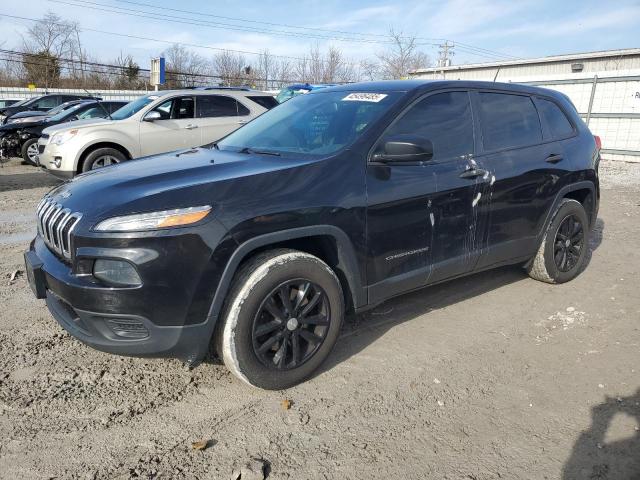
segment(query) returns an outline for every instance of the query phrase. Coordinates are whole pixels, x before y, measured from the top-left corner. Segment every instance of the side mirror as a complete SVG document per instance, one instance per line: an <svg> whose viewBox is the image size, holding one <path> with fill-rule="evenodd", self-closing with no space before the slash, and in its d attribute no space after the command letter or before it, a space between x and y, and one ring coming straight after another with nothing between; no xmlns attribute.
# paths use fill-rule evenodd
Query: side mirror
<svg viewBox="0 0 640 480"><path fill-rule="evenodd" d="M423 162L433 159L433 145L430 140L414 135L398 135L388 139L385 143L383 151L373 155L373 160L385 163L402 163Z"/></svg>
<svg viewBox="0 0 640 480"><path fill-rule="evenodd" d="M159 112L155 111L150 111L152 112L147 113L143 119L143 121L149 122L153 122L161 119L161 115Z"/></svg>
<svg viewBox="0 0 640 480"><path fill-rule="evenodd" d="M74 115L70 117L67 121L71 122L74 121L79 120L79 117L76 115Z"/></svg>

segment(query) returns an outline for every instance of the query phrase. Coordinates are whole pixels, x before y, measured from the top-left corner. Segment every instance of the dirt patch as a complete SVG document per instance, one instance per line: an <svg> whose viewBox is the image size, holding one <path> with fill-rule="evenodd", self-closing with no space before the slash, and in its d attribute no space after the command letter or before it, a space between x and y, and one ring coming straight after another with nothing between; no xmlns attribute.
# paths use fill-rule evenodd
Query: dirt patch
<svg viewBox="0 0 640 480"><path fill-rule="evenodd" d="M591 239L590 264L582 275L568 284L553 286L531 280L516 266L483 273L400 297L360 316L350 318L332 355L315 379L285 392L263 392L241 384L221 365L208 362L190 371L177 361L124 358L100 353L77 342L57 325L41 301L34 300L23 275L8 277L22 266L22 254L33 231L33 211L40 197L58 181L15 160L0 168L0 431L0 479L103 479L154 478L227 479L242 471L275 479L447 478L452 479L640 479L640 322L640 249L640 165L603 162L601 176L603 191L599 220ZM198 450L192 444L205 441L206 447Z"/></svg>

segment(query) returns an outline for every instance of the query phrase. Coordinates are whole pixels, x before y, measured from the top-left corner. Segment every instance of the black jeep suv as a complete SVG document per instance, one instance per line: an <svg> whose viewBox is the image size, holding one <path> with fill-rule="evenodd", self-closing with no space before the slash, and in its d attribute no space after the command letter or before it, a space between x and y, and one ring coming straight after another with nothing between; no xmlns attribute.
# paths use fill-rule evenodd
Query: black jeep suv
<svg viewBox="0 0 640 480"><path fill-rule="evenodd" d="M511 84L451 81L394 81L337 86L297 97L269 111L213 145L164 154L89 172L49 192L37 206L38 233L25 257L29 281L38 298L45 298L52 315L74 336L101 351L140 356L174 356L196 364L212 346L234 374L251 385L271 389L287 388L310 376L327 357L338 336L345 312L362 310L410 290L501 265L522 264L533 278L554 284L570 281L584 266L589 231L597 216L599 200L597 143L566 96L553 91Z"/></svg>

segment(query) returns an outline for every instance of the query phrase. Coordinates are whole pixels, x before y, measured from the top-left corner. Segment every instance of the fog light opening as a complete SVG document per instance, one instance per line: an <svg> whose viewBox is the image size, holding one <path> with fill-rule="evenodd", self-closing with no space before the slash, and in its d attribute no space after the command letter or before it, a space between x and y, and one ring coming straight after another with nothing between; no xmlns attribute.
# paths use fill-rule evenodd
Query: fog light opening
<svg viewBox="0 0 640 480"><path fill-rule="evenodd" d="M124 338L141 339L149 336L149 332L142 322L136 320L120 319L109 319L106 323L114 333L116 335Z"/></svg>
<svg viewBox="0 0 640 480"><path fill-rule="evenodd" d="M93 276L99 280L110 285L117 286L133 287L141 285L141 280L139 275L135 268L128 262L120 260L104 259L96 259L93 268Z"/></svg>
<svg viewBox="0 0 640 480"><path fill-rule="evenodd" d="M53 163L56 168L60 168L61 166L62 158L58 156L54 157Z"/></svg>

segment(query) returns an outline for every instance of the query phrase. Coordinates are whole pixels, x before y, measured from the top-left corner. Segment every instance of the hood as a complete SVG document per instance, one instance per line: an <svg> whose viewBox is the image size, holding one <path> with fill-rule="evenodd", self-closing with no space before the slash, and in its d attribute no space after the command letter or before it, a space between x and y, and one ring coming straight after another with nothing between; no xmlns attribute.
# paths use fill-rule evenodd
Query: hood
<svg viewBox="0 0 640 480"><path fill-rule="evenodd" d="M37 126L46 125L43 118L39 119L39 120L34 117L34 121L26 121L18 123L6 123L0 126L0 132L14 131Z"/></svg>
<svg viewBox="0 0 640 480"><path fill-rule="evenodd" d="M245 177L273 173L310 163L316 160L228 152L203 147L177 151L155 156L142 158L85 173L51 191L50 195L65 207L83 214L83 220L79 226L82 230L91 228L97 221L113 216L209 204L219 204L224 201L224 192L237 186L229 183Z"/></svg>
<svg viewBox="0 0 640 480"><path fill-rule="evenodd" d="M79 129L88 127L92 127L98 125L102 125L115 122L114 120L95 118L92 119L78 120L71 122L67 122L60 124L49 126L42 132L52 135L61 131L71 129Z"/></svg>
<svg viewBox="0 0 640 480"><path fill-rule="evenodd" d="M34 110L29 110L25 111L21 111L12 115L12 119L27 117L32 116L40 116L42 117L47 115L47 112L40 111Z"/></svg>

